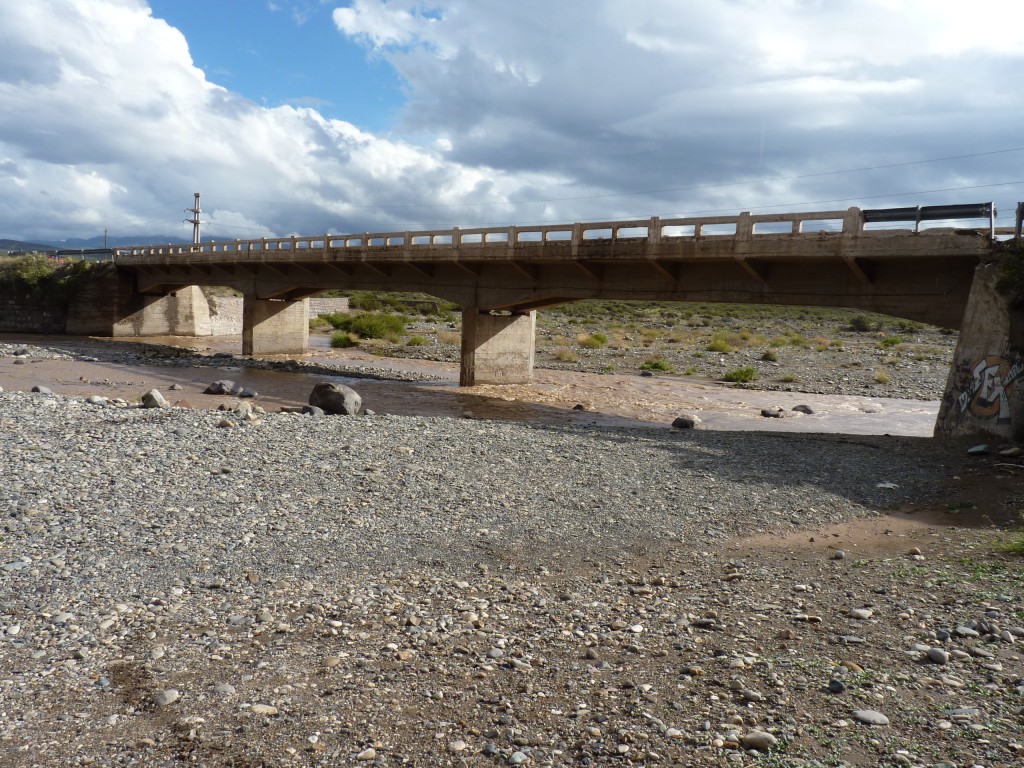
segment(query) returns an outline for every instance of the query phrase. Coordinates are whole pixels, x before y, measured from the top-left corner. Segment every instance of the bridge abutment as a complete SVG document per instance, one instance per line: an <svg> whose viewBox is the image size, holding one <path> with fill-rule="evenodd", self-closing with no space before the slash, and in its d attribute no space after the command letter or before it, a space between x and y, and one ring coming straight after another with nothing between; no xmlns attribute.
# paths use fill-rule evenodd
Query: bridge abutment
<svg viewBox="0 0 1024 768"><path fill-rule="evenodd" d="M116 337L175 336L208 336L212 334L212 328L208 301L198 286L190 285L163 296L136 294L128 297L127 306L114 321L111 335Z"/></svg>
<svg viewBox="0 0 1024 768"><path fill-rule="evenodd" d="M309 329L308 316L308 298L295 301L262 299L246 294L243 299L242 355L250 356L281 354L305 354L308 350Z"/></svg>
<svg viewBox="0 0 1024 768"><path fill-rule="evenodd" d="M536 325L536 311L507 314L492 314L475 307L463 309L462 324L460 386L470 386L477 384L522 384L531 382L534 362L534 340Z"/></svg>
<svg viewBox="0 0 1024 768"><path fill-rule="evenodd" d="M1013 307L1010 298L996 289L1000 271L997 261L977 266L953 362L934 431L935 437L985 434L1008 441L1024 441L1024 310Z"/></svg>

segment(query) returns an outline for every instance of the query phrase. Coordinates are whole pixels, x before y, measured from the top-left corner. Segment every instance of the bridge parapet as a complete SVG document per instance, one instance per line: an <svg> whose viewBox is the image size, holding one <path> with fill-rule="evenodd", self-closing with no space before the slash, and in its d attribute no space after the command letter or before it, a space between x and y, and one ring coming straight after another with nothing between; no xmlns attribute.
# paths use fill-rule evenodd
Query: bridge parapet
<svg viewBox="0 0 1024 768"><path fill-rule="evenodd" d="M421 252L425 257L436 248L457 252L464 246L500 249L529 244L567 242L576 247L594 241L644 243L651 245L682 240L721 239L744 241L758 238L898 237L919 232L919 219L913 229L868 229L864 210L854 207L844 210L762 214L743 213L732 216L677 217L580 222L563 224L524 225L505 227L481 227L375 233L337 234L215 241L197 244L122 247L114 249L114 260L123 264L143 263L147 258L203 254L205 260L216 261L219 255L231 260L246 260L246 255L317 250L364 252L397 249L407 253ZM905 220L913 221L915 208L895 209L906 213ZM897 220L880 218L876 221L892 222Z"/></svg>

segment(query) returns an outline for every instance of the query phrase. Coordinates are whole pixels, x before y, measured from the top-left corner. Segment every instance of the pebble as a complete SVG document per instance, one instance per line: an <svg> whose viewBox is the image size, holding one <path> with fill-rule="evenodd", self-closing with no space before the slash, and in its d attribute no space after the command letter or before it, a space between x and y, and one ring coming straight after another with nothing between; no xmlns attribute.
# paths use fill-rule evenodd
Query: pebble
<svg viewBox="0 0 1024 768"><path fill-rule="evenodd" d="M157 707L162 707L170 705L179 700L181 695L179 691L175 689L167 689L158 693L154 698L154 702Z"/></svg>
<svg viewBox="0 0 1024 768"><path fill-rule="evenodd" d="M702 431L694 454L693 435L635 430L555 430L489 421L387 416L345 423L276 413L229 431L214 429L221 413L86 407L82 399L57 398L47 411L40 396L2 393L0 421L18 424L17 439L2 444L2 562L21 565L3 573L0 618L3 634L1 694L23 711L53 700L69 715L97 712L91 698L123 714L108 739L135 731L136 713L126 712L117 664L125 658L165 685L195 678L199 684L170 710L179 747L190 732L240 743L287 726L297 762L344 763L373 736L389 746L363 760L455 765L490 746L501 763L514 751L535 764L572 764L571 738L531 720L533 707L561 725L571 717L572 740L604 740L590 752L596 764L622 753L631 764L670 765L732 729L732 742L754 750L744 727L789 734L789 709L821 694L822 679L801 661L865 652L874 686L857 682L844 701L887 707L899 727L908 720L889 687L899 690L923 668L899 651L941 623L969 627L980 616L978 599L937 585L933 596L893 580L888 569L909 565L868 558L864 566L788 566L727 549L736 535L798 523L816 531L891 502L872 486L879 476L899 480L891 498L905 501L933 486L935 463L905 462L899 452L821 438L812 443ZM982 702L973 723L991 723L991 710L976 686L994 680L1013 696L1017 663L1005 659L1005 677L964 662L961 688L943 682L926 693L966 706ZM871 601L875 620L862 626L869 645L830 645L849 624L844 615ZM395 739L394 714L407 705L421 712L414 745ZM838 464L848 468L828 486L807 480ZM31 719L19 719L15 739L44 733ZM861 570L892 590L889 597L873 597ZM772 467L762 486L748 483L751 467ZM306 754L315 728L329 751ZM86 542L115 541L117 560ZM1023 607L1014 592L1002 607L1009 618ZM1011 655L1017 647L999 642L984 647ZM255 715L280 709L286 716L264 722ZM955 717L943 704L928 722ZM682 727L638 719L642 711ZM82 696L79 708L68 706L70 690ZM912 609L912 620L898 622L896 612ZM406 663L395 662L407 649L418 654ZM842 698L818 702L845 710ZM236 687L253 706L238 706ZM654 537L667 545L642 549ZM415 444L415 457L396 448Z"/></svg>
<svg viewBox="0 0 1024 768"><path fill-rule="evenodd" d="M950 659L950 654L941 648L932 647L927 650L927 656L928 660L935 664L944 665L949 663Z"/></svg>
<svg viewBox="0 0 1024 768"><path fill-rule="evenodd" d="M889 724L889 718L880 712L873 710L853 710L852 717L859 722L871 725L882 726Z"/></svg>
<svg viewBox="0 0 1024 768"><path fill-rule="evenodd" d="M758 730L753 730L740 737L740 742L744 749L762 751L767 751L778 743L778 739L773 734Z"/></svg>

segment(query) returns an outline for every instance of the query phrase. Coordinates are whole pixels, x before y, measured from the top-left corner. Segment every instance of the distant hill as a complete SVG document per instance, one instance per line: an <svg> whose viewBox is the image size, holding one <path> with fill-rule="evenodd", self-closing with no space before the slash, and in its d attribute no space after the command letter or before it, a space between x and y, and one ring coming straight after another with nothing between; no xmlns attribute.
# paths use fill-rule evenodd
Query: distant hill
<svg viewBox="0 0 1024 768"><path fill-rule="evenodd" d="M164 235L140 235L136 236L108 237L98 236L90 238L71 238L61 241L50 241L50 248L65 249L88 249L103 248L105 243L107 247L144 245L184 244L191 241L179 237Z"/></svg>
<svg viewBox="0 0 1024 768"><path fill-rule="evenodd" d="M47 252L56 250L55 246L47 244L6 239L0 239L0 252Z"/></svg>

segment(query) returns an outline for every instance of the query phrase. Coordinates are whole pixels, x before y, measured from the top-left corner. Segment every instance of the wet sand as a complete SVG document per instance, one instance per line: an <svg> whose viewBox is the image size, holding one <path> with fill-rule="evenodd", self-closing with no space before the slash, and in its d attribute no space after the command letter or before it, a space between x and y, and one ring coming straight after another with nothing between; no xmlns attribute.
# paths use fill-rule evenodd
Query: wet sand
<svg viewBox="0 0 1024 768"><path fill-rule="evenodd" d="M379 413L511 420L550 425L563 424L665 428L679 415L697 416L701 428L734 431L768 431L931 436L939 401L776 392L745 389L680 375L594 374L538 369L531 385L459 387L457 364L379 357L362 350L331 350L323 336L311 335L311 352L300 359L307 363L418 372L439 380L415 383L317 373L298 373L244 367L229 358L204 358L174 366L102 360L120 345L117 340L76 337L33 337L0 333L0 342L47 346L100 360L96 362L36 359L16 365L14 358L0 358L0 388L26 392L36 385L45 385L58 394L107 396L135 400L150 388L159 388L172 403L186 407L213 408L233 398L200 394L213 380L230 379L259 393L255 401L269 410L306 403L313 385L328 378L348 385L360 392L365 406ZM202 355L238 351L240 338L199 339L162 337L145 341L199 351ZM786 413L785 418L764 418L760 410L780 408ZM792 412L795 405L810 406L813 416Z"/></svg>

